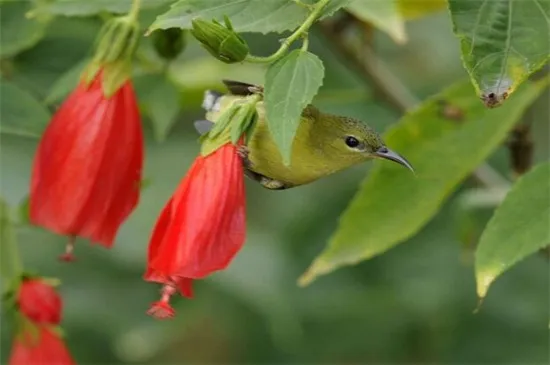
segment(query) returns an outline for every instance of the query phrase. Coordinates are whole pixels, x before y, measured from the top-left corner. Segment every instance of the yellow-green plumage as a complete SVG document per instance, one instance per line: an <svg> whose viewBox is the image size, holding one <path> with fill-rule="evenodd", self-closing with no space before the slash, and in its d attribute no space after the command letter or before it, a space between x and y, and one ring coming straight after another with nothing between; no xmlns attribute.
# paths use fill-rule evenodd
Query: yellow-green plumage
<svg viewBox="0 0 550 365"><path fill-rule="evenodd" d="M320 112L316 107L310 105L303 112L292 147L290 165L285 167L280 153L271 135L265 119L265 109L262 100L256 106L258 117L256 125L247 143L249 164L248 169L268 179L258 180L266 187L272 189L288 188L309 183L323 177L357 164L379 156L373 154L378 150L384 147L384 143L374 130L359 120ZM247 97L228 94L217 98L217 108L206 113L206 118L210 121L215 123L221 114L234 102ZM345 142L348 137L354 137L359 143L358 147L352 148Z"/></svg>

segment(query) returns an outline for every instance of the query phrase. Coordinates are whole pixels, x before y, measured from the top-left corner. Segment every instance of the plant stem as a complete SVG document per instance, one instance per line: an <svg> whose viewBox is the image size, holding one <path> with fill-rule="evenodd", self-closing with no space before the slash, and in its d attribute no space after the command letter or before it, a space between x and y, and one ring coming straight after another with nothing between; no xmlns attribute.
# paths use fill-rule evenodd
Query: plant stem
<svg viewBox="0 0 550 365"><path fill-rule="evenodd" d="M308 50L309 43L309 39L307 35L305 37L304 35L303 42L301 48L302 51L305 52Z"/></svg>
<svg viewBox="0 0 550 365"><path fill-rule="evenodd" d="M303 2L300 0L293 0L293 2L300 6L311 10L313 8L314 4L307 4Z"/></svg>
<svg viewBox="0 0 550 365"><path fill-rule="evenodd" d="M321 0L313 5L313 9L302 25L297 29L287 38L283 42L280 47L276 52L269 56L265 57L260 57L250 55L244 60L251 63L271 63L276 61L284 55L288 50L292 43L293 43L305 34L317 19L324 7L328 4L330 0Z"/></svg>
<svg viewBox="0 0 550 365"><path fill-rule="evenodd" d="M374 89L376 94L381 96L387 103L395 109L403 113L419 104L420 100L391 72L377 56L370 46L363 47L360 54L346 43L342 34L346 27L354 23L351 14L343 22L334 24L324 22L320 24L321 31L330 44L344 60L348 62L364 79L370 81ZM510 186L510 182L498 172L486 163L481 165L473 172L472 176L480 183L485 186L492 187L505 187Z"/></svg>
<svg viewBox="0 0 550 365"><path fill-rule="evenodd" d="M136 21L138 17L140 9L141 1L142 0L133 0L130 11L129 10L128 16L131 20Z"/></svg>

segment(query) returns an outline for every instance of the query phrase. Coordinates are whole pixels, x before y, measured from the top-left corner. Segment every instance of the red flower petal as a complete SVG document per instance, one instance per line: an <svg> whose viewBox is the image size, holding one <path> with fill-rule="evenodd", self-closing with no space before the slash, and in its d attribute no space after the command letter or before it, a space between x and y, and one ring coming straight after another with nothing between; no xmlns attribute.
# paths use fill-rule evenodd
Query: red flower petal
<svg viewBox="0 0 550 365"><path fill-rule="evenodd" d="M150 265L151 261L157 256L165 234L170 224L172 213L172 206L173 198L171 198L164 207L154 227L148 248L148 255L147 260L148 264L146 272L144 275L144 279L150 281L155 281L161 283L166 283L168 277L155 271Z"/></svg>
<svg viewBox="0 0 550 365"><path fill-rule="evenodd" d="M40 142L33 166L30 200L30 216L32 222L60 234L83 236L110 248L119 227L138 203L143 157L143 139L137 104L131 83L127 81L112 97L106 98L102 89L102 74L98 73L89 86L81 83L65 101L53 117Z"/></svg>
<svg viewBox="0 0 550 365"><path fill-rule="evenodd" d="M13 345L11 355L8 364L11 365L72 365L76 364L67 349L62 339L57 336L53 331L45 327L40 327L36 338L34 333L26 332L16 338Z"/></svg>
<svg viewBox="0 0 550 365"><path fill-rule="evenodd" d="M155 226L153 231L148 250L148 263L150 263L157 254L162 243L166 230L170 223L172 211L172 205L173 199L171 198L163 209ZM193 298L192 283L192 279L184 278L170 277L158 272L148 265L144 278L146 280L166 284L173 284L177 286L181 294L189 298Z"/></svg>
<svg viewBox="0 0 550 365"><path fill-rule="evenodd" d="M226 144L208 156L197 158L172 199L165 209L169 209L170 220L168 225L165 210L161 216L162 223L162 242L157 241L161 234L153 235L151 242L154 247L155 254L150 257L149 267L158 273L170 277L201 278L226 267L243 245L245 238L245 205L243 173L242 163L234 145Z"/></svg>
<svg viewBox="0 0 550 365"><path fill-rule="evenodd" d="M173 282L175 283L175 284L181 294L182 295L188 298L192 298L193 296L193 289L192 287L193 279L187 278L179 278Z"/></svg>
<svg viewBox="0 0 550 365"><path fill-rule="evenodd" d="M19 290L17 298L17 304L20 311L29 319L35 323L40 324L58 324L61 318L62 304L61 298L53 287L42 280L38 279L30 279L23 281Z"/></svg>

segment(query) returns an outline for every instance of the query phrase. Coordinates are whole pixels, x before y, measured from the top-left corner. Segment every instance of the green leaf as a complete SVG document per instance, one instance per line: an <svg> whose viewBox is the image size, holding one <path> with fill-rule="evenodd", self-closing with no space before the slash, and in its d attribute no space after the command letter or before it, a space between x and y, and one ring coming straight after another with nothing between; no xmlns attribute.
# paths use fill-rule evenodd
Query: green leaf
<svg viewBox="0 0 550 365"><path fill-rule="evenodd" d="M31 3L27 1L13 1L9 2L1 3L0 8L0 57L4 58L14 56L22 51L30 48L37 44L44 35L49 20L41 18L27 19L26 14L31 8Z"/></svg>
<svg viewBox="0 0 550 365"><path fill-rule="evenodd" d="M41 100L45 99L53 83L77 63L90 55L91 48L101 24L99 19L58 17L49 26L45 37L34 47L20 54L13 59L13 67L12 72L8 74L11 80L25 89L30 91Z"/></svg>
<svg viewBox="0 0 550 365"><path fill-rule="evenodd" d="M293 141L300 121L300 117L303 110L312 100L322 84L324 73L324 67L319 58L312 53L300 50L294 50L268 68L266 75L264 100L266 112L266 117L270 132L281 153L284 163L289 165Z"/></svg>
<svg viewBox="0 0 550 365"><path fill-rule="evenodd" d="M550 0L522 0L476 1L448 0L455 33L460 40L463 64L469 74L477 92L487 106L492 107L498 106L523 82L533 73L542 67L550 57Z"/></svg>
<svg viewBox="0 0 550 365"><path fill-rule="evenodd" d="M206 20L216 20L222 22L224 15L229 17L236 32L258 32L262 33L279 32L296 29L305 20L309 13L309 9L292 0L180 0L174 4L168 12L159 16L149 29L149 33L157 29L178 28L191 29L191 20L195 18L202 18ZM326 16L331 14L349 2L349 0L332 0L322 12ZM303 4L314 4L313 0L302 0Z"/></svg>
<svg viewBox="0 0 550 365"><path fill-rule="evenodd" d="M0 271L4 288L3 289L4 294L13 284L15 278L21 274L21 270L18 252L17 254L16 237L14 227L10 212L10 208L3 198L0 197L0 245L1 250L0 259Z"/></svg>
<svg viewBox="0 0 550 365"><path fill-rule="evenodd" d="M484 298L489 287L495 279L519 261L550 244L550 162L545 162L535 167L529 172L518 179L502 203L496 210L483 232L478 245L475 257L475 265L477 288L477 293L480 298Z"/></svg>
<svg viewBox="0 0 550 365"><path fill-rule="evenodd" d="M69 16L88 16L97 14L103 12L108 12L120 14L126 13L131 9L132 0L76 0L50 0L48 3L42 4L36 9L36 13L45 14ZM167 4L174 0L142 0L141 5L141 9L147 9L159 7Z"/></svg>
<svg viewBox="0 0 550 365"><path fill-rule="evenodd" d="M343 265L355 264L363 260L369 259L384 252L415 234L436 214L446 199L461 182L503 142L508 132L521 116L526 108L540 95L547 83L529 83L501 108L488 110L479 102L469 82L465 81L455 85L426 102L406 116L386 133L385 140L388 146L406 157L416 169L416 177L406 169L390 161L376 161L373 169L340 219L339 225L328 245L300 280L300 285L306 285L320 275L328 273ZM448 120L441 112L441 99L464 111L464 121Z"/></svg>
<svg viewBox="0 0 550 365"><path fill-rule="evenodd" d="M50 89L46 98L45 99L45 103L50 104L61 102L77 85L80 79L82 73L85 67L90 63L90 59L86 59L79 62L72 67L59 77L55 82Z"/></svg>
<svg viewBox="0 0 550 365"><path fill-rule="evenodd" d="M346 9L358 18L373 25L390 35L395 42L399 44L403 44L408 40L405 32L404 21L399 11L397 0L355 0L346 7Z"/></svg>
<svg viewBox="0 0 550 365"><path fill-rule="evenodd" d="M155 75L144 75L136 78L135 83L140 102L152 121L155 138L159 143L165 140L175 122L180 110L179 101L179 91L167 78L162 75L157 74Z"/></svg>
<svg viewBox="0 0 550 365"><path fill-rule="evenodd" d="M399 10L403 17L407 19L415 19L429 14L435 12L443 10L446 6L447 2L446 0L397 0Z"/></svg>
<svg viewBox="0 0 550 365"><path fill-rule="evenodd" d="M0 114L1 123L0 124L0 133L12 134L29 137L40 137L50 118L48 110L34 98L31 94L15 85L4 80L0 80Z"/></svg>

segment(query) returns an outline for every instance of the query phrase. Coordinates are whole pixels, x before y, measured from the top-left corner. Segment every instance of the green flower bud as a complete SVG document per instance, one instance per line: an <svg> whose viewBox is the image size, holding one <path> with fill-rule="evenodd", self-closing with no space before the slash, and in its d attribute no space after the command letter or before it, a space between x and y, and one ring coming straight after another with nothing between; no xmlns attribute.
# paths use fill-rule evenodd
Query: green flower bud
<svg viewBox="0 0 550 365"><path fill-rule="evenodd" d="M161 29L157 30L152 33L152 39L153 45L157 53L163 58L167 60L172 60L176 58L184 49L186 45L186 41L187 31L177 28L170 28L168 29Z"/></svg>
<svg viewBox="0 0 550 365"><path fill-rule="evenodd" d="M191 32L196 39L200 42L205 49L215 57L225 63L234 63L243 61L249 53L249 48L247 44L233 29L227 17L224 17L225 21L225 26L216 21L208 22L201 19L194 19L192 22L192 28Z"/></svg>

